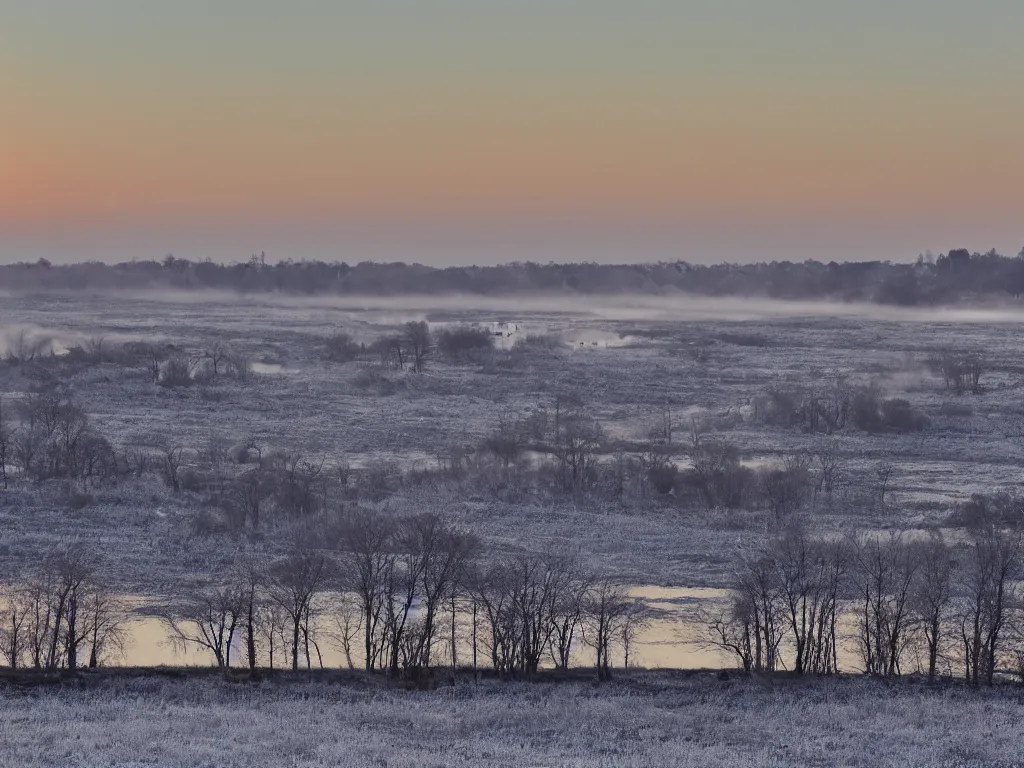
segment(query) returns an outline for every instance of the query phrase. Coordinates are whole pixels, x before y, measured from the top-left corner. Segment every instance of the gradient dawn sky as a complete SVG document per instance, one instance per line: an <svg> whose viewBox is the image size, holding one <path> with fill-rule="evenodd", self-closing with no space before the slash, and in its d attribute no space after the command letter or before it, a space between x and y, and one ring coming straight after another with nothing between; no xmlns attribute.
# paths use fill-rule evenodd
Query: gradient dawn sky
<svg viewBox="0 0 1024 768"><path fill-rule="evenodd" d="M520 260L640 261L666 259L746 261L783 258L912 260L920 252L961 246L1017 254L1024 239L1024 0L362 0L0 0L0 261L159 258L169 252L188 258L241 259L264 249L269 258L389 259L439 264Z"/></svg>

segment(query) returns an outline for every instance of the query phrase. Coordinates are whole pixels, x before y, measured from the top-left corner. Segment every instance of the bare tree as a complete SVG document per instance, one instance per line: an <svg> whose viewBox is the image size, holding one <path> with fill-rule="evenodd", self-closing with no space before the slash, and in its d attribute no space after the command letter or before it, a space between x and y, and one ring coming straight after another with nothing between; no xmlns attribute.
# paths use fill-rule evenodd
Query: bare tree
<svg viewBox="0 0 1024 768"><path fill-rule="evenodd" d="M88 664L89 668L96 668L112 655L123 653L128 641L127 624L129 615L122 599L104 584L97 582L87 591L84 603L84 632L90 648Z"/></svg>
<svg viewBox="0 0 1024 768"><path fill-rule="evenodd" d="M438 616L445 602L454 598L458 579L469 558L473 556L478 546L476 538L455 529L439 515L427 513L406 520L401 546L405 553L406 569L411 574L418 574L418 579L412 582L419 602L420 630L412 645L411 664L423 667L430 667L432 649L438 630Z"/></svg>
<svg viewBox="0 0 1024 768"><path fill-rule="evenodd" d="M177 494L181 489L180 472L183 460L183 455L184 449L180 446L169 446L164 449L162 457L161 468L162 475L166 484Z"/></svg>
<svg viewBox="0 0 1024 768"><path fill-rule="evenodd" d="M844 375L836 372L826 378L825 383L815 388L808 397L807 406L808 417L807 422L811 432L824 432L830 436L845 427L850 412L852 397L851 389Z"/></svg>
<svg viewBox="0 0 1024 768"><path fill-rule="evenodd" d="M875 469L876 485L875 483L876 498L879 505L879 511L885 514L888 510L888 505L886 499L895 470L895 466L890 462L884 459L876 465Z"/></svg>
<svg viewBox="0 0 1024 768"><path fill-rule="evenodd" d="M221 366L229 360L231 356L230 350L226 343L221 339L213 339L206 347L203 351L203 358L209 361L214 378L221 373Z"/></svg>
<svg viewBox="0 0 1024 768"><path fill-rule="evenodd" d="M938 533L933 532L926 541L918 546L917 558L920 563L911 599L911 607L916 625L920 628L926 644L928 676L930 681L935 679L944 636L944 631L954 595L956 564L949 547Z"/></svg>
<svg viewBox="0 0 1024 768"><path fill-rule="evenodd" d="M94 588L95 567L91 554L79 545L73 545L59 551L51 561L51 566L54 570L58 586L57 597L57 621L48 666L52 668L58 665L58 652L62 650L68 670L77 669L80 645L88 638L89 627L85 617L89 592Z"/></svg>
<svg viewBox="0 0 1024 768"><path fill-rule="evenodd" d="M814 455L815 481L815 498L822 493L831 498L842 469L842 460L837 443L834 438L825 440L818 448Z"/></svg>
<svg viewBox="0 0 1024 768"><path fill-rule="evenodd" d="M30 596L21 585L5 584L0 591L0 655L4 658L12 670L22 665L29 651L29 619L33 610Z"/></svg>
<svg viewBox="0 0 1024 768"><path fill-rule="evenodd" d="M135 342L129 347L129 351L137 361L138 365L144 367L154 383L159 383L161 375L161 369L170 356L169 346L150 342Z"/></svg>
<svg viewBox="0 0 1024 768"><path fill-rule="evenodd" d="M728 608L707 620L711 635L712 645L736 655L745 671L774 672L780 663L779 648L788 631L785 601L775 555L775 545L771 544L754 552L740 557L733 581L732 598Z"/></svg>
<svg viewBox="0 0 1024 768"><path fill-rule="evenodd" d="M286 634L287 630L288 618L282 608L271 600L267 599L257 603L257 619L255 623L258 636L262 644L266 649L268 665L272 670L275 666L275 650L287 646Z"/></svg>
<svg viewBox="0 0 1024 768"><path fill-rule="evenodd" d="M574 493L585 490L592 482L598 452L604 439L604 435L600 423L584 414L579 412L560 416L559 438L554 449L564 490Z"/></svg>
<svg viewBox="0 0 1024 768"><path fill-rule="evenodd" d="M335 623L335 630L334 638L344 654L347 666L350 670L355 668L353 657L353 648L361 629L363 618L359 598L354 593L344 592L339 598L331 610Z"/></svg>
<svg viewBox="0 0 1024 768"><path fill-rule="evenodd" d="M291 628L291 657L293 670L299 670L300 639L305 629L305 637L309 637L308 619L314 598L326 587L330 574L329 562L324 554L300 548L270 567L269 596L287 615Z"/></svg>
<svg viewBox="0 0 1024 768"><path fill-rule="evenodd" d="M404 338L399 335L386 337L382 340L381 353L382 359L396 365L400 370L404 370L406 358L406 347Z"/></svg>
<svg viewBox="0 0 1024 768"><path fill-rule="evenodd" d="M587 574L582 572L573 561L567 561L566 566L568 571L563 588L559 590L553 607L552 616L553 629L550 643L552 657L557 668L564 670L569 668L574 644L582 628L584 609L592 584L592 578Z"/></svg>
<svg viewBox="0 0 1024 768"><path fill-rule="evenodd" d="M403 330L403 337L410 356L414 372L419 373L425 369L427 357L432 349L432 337L428 324L424 321L406 323Z"/></svg>
<svg viewBox="0 0 1024 768"><path fill-rule="evenodd" d="M511 558L492 561L489 566L469 572L466 585L472 597L474 607L483 623L492 667L503 676L532 676L536 674L543 656L547 653L562 621L567 592L578 586L572 561L560 556L522 554Z"/></svg>
<svg viewBox="0 0 1024 768"><path fill-rule="evenodd" d="M618 631L618 639L623 651L623 669L629 669L632 648L637 636L653 621L653 615L649 607L641 599L634 599L627 609Z"/></svg>
<svg viewBox="0 0 1024 768"><path fill-rule="evenodd" d="M95 577L95 562L91 553L80 544L74 543L61 547L45 557L37 572L16 591L15 602L23 618L16 623L11 615L11 624L20 623L21 638L19 642L32 666L52 670L64 665L70 670L77 670L80 647L90 638L89 597L97 588ZM12 645L14 638L8 636L8 640Z"/></svg>
<svg viewBox="0 0 1024 768"><path fill-rule="evenodd" d="M813 541L802 525L792 525L775 540L772 553L776 581L794 652L794 673L835 673L837 666L837 621L840 609L840 590L847 566L845 550L840 544Z"/></svg>
<svg viewBox="0 0 1024 768"><path fill-rule="evenodd" d="M526 446L526 437L521 425L507 416L502 416L494 430L484 440L483 447L496 457L505 471L520 458Z"/></svg>
<svg viewBox="0 0 1024 768"><path fill-rule="evenodd" d="M255 671L258 660L258 648L263 616L261 609L262 599L267 578L263 563L253 555L245 554L237 558L232 568L231 578L233 583L233 591L238 595L238 605L245 643L246 659L251 673Z"/></svg>
<svg viewBox="0 0 1024 768"><path fill-rule="evenodd" d="M942 377L946 390L952 390L956 395L961 395L968 391L977 395L981 390L980 380L985 368L983 360L977 355L973 353L962 353L949 350L945 352L930 362L931 369Z"/></svg>
<svg viewBox="0 0 1024 768"><path fill-rule="evenodd" d="M805 455L799 454L785 457L782 466L764 468L758 472L759 489L762 497L777 522L781 522L799 510L805 499L810 485L809 461Z"/></svg>
<svg viewBox="0 0 1024 768"><path fill-rule="evenodd" d="M234 513L233 518L239 527L243 527L247 521L253 530L259 530L263 505L268 496L270 483L269 478L262 468L257 466L244 472L236 477L231 483L228 490L228 501Z"/></svg>
<svg viewBox="0 0 1024 768"><path fill-rule="evenodd" d="M305 459L297 454L285 456L283 469L279 474L275 496L279 509L289 516L296 517L310 516L318 511L322 507L324 492L324 480L323 471L326 461L323 457L319 461Z"/></svg>
<svg viewBox="0 0 1024 768"><path fill-rule="evenodd" d="M1020 576L1022 535L1020 528L1006 528L992 522L980 527L972 533L973 540L963 566L959 618L964 657L965 675L968 683L978 686L983 678L987 685L992 684L1002 646L1003 634L1010 618L1011 609L1017 597L1015 585Z"/></svg>
<svg viewBox="0 0 1024 768"><path fill-rule="evenodd" d="M369 671L382 662L384 651L384 628L388 609L387 602L392 598L389 590L397 560L396 524L392 518L370 511L359 511L348 514L341 522L338 546L342 553L343 578L357 596L361 604L365 669Z"/></svg>
<svg viewBox="0 0 1024 768"><path fill-rule="evenodd" d="M181 601L160 612L159 617L168 629L173 643L183 649L193 646L207 650L213 654L218 668L225 669L230 666L230 648L243 613L241 597L233 585L222 587L214 587L191 591Z"/></svg>
<svg viewBox="0 0 1024 768"><path fill-rule="evenodd" d="M854 546L855 566L853 573L861 606L858 617L858 640L866 672L877 676L893 677L902 674L901 658L913 639L911 601L920 561L917 556L920 551L905 544L900 533L893 533L886 537L865 534Z"/></svg>
<svg viewBox="0 0 1024 768"><path fill-rule="evenodd" d="M620 633L628 615L634 610L634 605L623 586L607 578L603 578L595 582L588 594L584 609L584 640L591 647L595 649L597 674L600 681L611 680L610 648L613 641Z"/></svg>

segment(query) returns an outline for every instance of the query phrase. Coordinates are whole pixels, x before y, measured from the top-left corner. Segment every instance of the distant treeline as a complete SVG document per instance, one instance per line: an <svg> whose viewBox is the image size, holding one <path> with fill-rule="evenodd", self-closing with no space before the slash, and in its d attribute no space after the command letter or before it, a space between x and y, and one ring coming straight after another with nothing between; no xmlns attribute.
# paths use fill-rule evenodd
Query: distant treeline
<svg viewBox="0 0 1024 768"><path fill-rule="evenodd" d="M922 256L914 263L871 262L823 263L819 261L697 265L681 261L631 265L510 263L505 265L436 268L417 264L361 262L353 266L343 262L293 261L267 262L262 254L244 263L227 264L181 259L169 255L161 261L134 261L111 265L95 262L58 266L45 261L0 266L0 288L18 291L131 289L211 289L245 292L281 292L297 294L383 295L460 293L497 295L526 292L647 293L678 291L710 296L760 296L779 299L865 301L908 306L945 304L970 299L1019 298L1024 292L1024 249L1015 257L1004 257L993 250L983 254L956 248L935 258Z"/></svg>

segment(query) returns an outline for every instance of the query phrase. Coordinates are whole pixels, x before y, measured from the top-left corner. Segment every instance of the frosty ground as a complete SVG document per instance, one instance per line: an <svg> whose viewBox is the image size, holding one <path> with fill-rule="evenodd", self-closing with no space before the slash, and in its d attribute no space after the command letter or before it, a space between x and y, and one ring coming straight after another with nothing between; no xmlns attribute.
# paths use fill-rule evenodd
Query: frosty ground
<svg viewBox="0 0 1024 768"><path fill-rule="evenodd" d="M696 768L733 768L791 766L950 766L1019 766L1024 728L1018 694L1002 690L982 692L905 683L889 685L861 679L755 681L651 672L626 674L613 684L466 684L430 692L388 691L357 681L341 684L295 681L240 685L213 679L177 681L164 678L110 679L52 688L0 689L0 764L33 768L58 764L91 767L154 765L185 768L267 765L313 766L692 766Z"/></svg>
<svg viewBox="0 0 1024 768"><path fill-rule="evenodd" d="M245 353L259 371L245 387L228 383L174 391L147 383L145 372L106 364L68 371L68 382L100 431L122 448L177 443L198 451L215 439L233 444L253 438L277 448L358 466L389 461L402 468L428 467L444 453L478 442L503 417L550 405L561 391L577 391L620 450L637 446L669 408L682 446L693 411L708 415L715 435L736 444L748 462L769 461L814 444L818 436L749 423L737 414L768 387L807 385L837 374L877 383L887 395L905 397L932 420L928 430L910 435L845 433L839 441L846 464L846 490L836 504L816 512L815 526L822 531L942 525L954 505L975 493L1018 488L1024 426L1020 404L1024 371L1018 360L1018 335L1024 316L1014 311L932 313L702 299L572 302L558 296L522 302L431 298L304 300L285 297L172 294L127 296L6 296L0 306L0 327L34 329L69 345L100 335L112 342L156 338L196 350L216 338ZM582 557L637 584L724 587L735 548L765 534L764 518L711 516L664 498L628 503L527 498L514 502L486 494L429 485L398 490L387 502L392 509L440 508L499 547L540 549L570 541ZM69 510L57 490L28 486L0 495L6 569L13 570L69 534L96 543L115 561L121 587L132 594L161 595L175 578L207 574L236 544L215 535L198 535L193 527L196 499L168 496L155 477L147 477L93 493L92 504ZM556 334L566 343L559 350L507 356L490 365L451 365L432 360L424 374L365 375L367 362L329 363L320 358L323 337L340 329L367 343L410 319L425 319L433 325L516 319L527 333ZM973 350L987 361L981 395L956 397L949 394L924 362L945 349ZM864 496L874 464L892 461L891 501L883 515ZM17 370L0 368L0 394L16 396L32 385Z"/></svg>

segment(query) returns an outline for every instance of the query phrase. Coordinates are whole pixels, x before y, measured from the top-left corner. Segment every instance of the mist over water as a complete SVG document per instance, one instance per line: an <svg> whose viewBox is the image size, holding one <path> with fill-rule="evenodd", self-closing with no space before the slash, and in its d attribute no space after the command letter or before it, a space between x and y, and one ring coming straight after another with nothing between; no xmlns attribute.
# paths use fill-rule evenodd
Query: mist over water
<svg viewBox="0 0 1024 768"><path fill-rule="evenodd" d="M357 312L364 317L369 313L382 323L424 319L427 313L479 311L483 316L515 317L519 314L551 314L588 316L609 321L685 322L690 321L747 322L760 320L795 318L847 318L899 323L1013 324L1024 323L1024 306L1015 305L964 307L896 307L863 302L795 301L745 297L710 297L679 293L664 295L632 294L611 294L583 296L561 293L497 296L470 294L379 296L331 296L303 297L280 294L245 294L217 291L117 291L116 295L126 298L173 303L262 305L300 310L306 308Z"/></svg>

